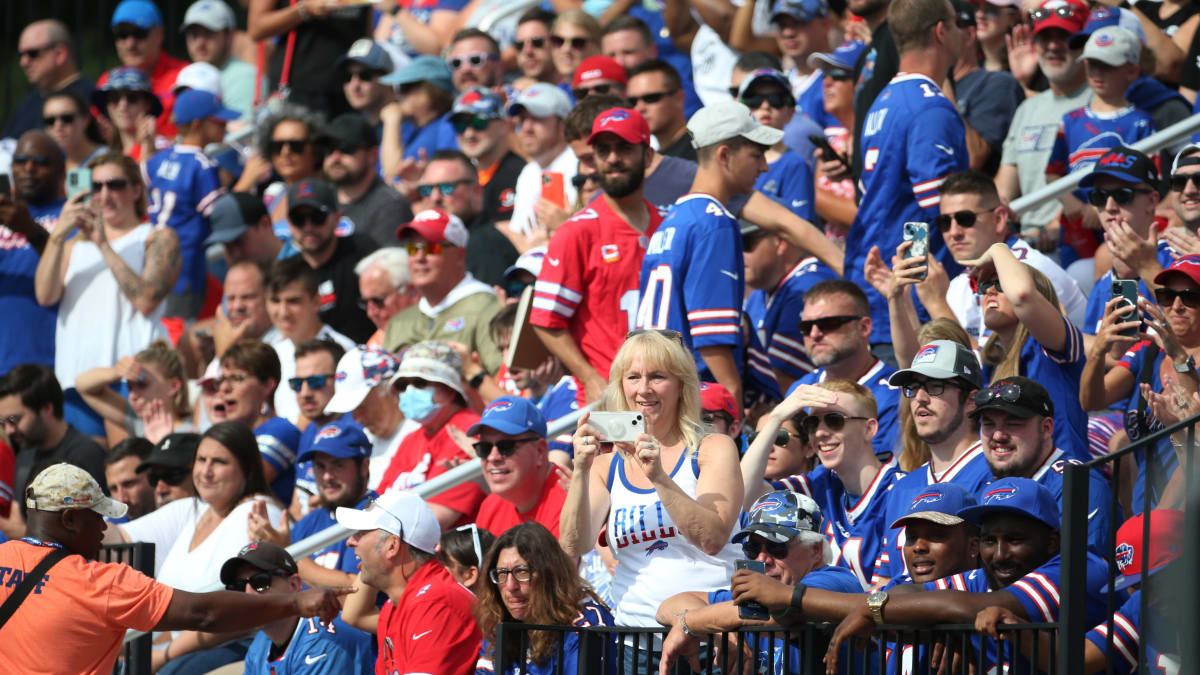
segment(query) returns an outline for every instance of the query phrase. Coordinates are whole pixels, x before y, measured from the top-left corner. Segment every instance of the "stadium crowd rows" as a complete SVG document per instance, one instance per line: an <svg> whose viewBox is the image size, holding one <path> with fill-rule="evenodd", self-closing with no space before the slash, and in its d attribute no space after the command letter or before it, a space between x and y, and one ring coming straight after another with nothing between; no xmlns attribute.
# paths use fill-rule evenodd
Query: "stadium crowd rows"
<svg viewBox="0 0 1200 675"><path fill-rule="evenodd" d="M849 672L853 658L888 672L929 672L950 661L947 648L896 643L864 654L854 641L885 625L975 624L956 656L1019 672L1048 671L1051 652L1000 648L1004 624L1057 623L1061 604L1064 467L1101 457L1200 412L1200 145L1185 140L1150 156L1129 146L1192 115L1200 82L1200 5L1172 0L1128 6L1078 0L662 0L430 1L244 0L246 25L223 0L197 0L173 27L150 0L122 0L109 21L120 66L88 82L67 26L51 18L24 26L16 49L31 92L5 119L0 142L0 536L0 670L16 673L112 673L126 629L154 631L153 670L162 673L576 673L580 634L532 631L527 642L496 642L498 624L663 628L647 649L609 637L627 673L669 672L738 650L711 636L745 627L837 626L819 650L830 673ZM1183 548L1187 450L1182 432L1089 472L1087 532L1086 671L1186 673L1179 642ZM811 654L781 636L743 643L747 672L794 672ZM103 544L154 543L154 578L95 557ZM476 457L483 476L422 500L412 489ZM1072 172L1086 172L1075 190L1016 213L1008 203ZM353 534L298 560L283 549L337 523ZM162 50L165 30L185 33L187 60Z"/></svg>

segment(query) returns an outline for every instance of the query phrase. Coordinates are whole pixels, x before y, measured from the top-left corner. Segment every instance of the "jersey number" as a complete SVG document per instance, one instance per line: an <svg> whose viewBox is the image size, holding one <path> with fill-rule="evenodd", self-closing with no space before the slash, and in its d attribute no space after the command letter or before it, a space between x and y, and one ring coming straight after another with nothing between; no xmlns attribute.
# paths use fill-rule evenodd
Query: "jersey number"
<svg viewBox="0 0 1200 675"><path fill-rule="evenodd" d="M639 300L639 292L636 288L628 291L621 296L619 306L627 315L627 330L631 330L635 328L637 319Z"/></svg>
<svg viewBox="0 0 1200 675"><path fill-rule="evenodd" d="M156 227L166 227L170 218L177 199L175 192L168 190L164 191L159 188L153 188L150 192L150 202L148 210L150 214L154 219ZM157 213L157 217L153 214Z"/></svg>
<svg viewBox="0 0 1200 675"><path fill-rule="evenodd" d="M322 626L322 622L315 618L306 618L308 625L307 634L316 634L321 630ZM336 634L335 628L332 622L323 625L326 631L331 634Z"/></svg>
<svg viewBox="0 0 1200 675"><path fill-rule="evenodd" d="M663 264L651 271L647 278L640 305L637 312L636 325L641 328L650 329L665 329L668 324L670 299L672 291L672 274L670 266ZM658 307L656 314L655 309L656 303Z"/></svg>

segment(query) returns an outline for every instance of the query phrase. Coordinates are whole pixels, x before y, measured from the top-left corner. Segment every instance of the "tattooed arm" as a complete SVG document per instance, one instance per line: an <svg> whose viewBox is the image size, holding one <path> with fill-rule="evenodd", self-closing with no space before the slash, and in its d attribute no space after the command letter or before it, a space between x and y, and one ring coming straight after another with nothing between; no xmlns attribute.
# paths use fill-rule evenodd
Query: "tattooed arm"
<svg viewBox="0 0 1200 675"><path fill-rule="evenodd" d="M177 281L181 267L180 246L176 232L169 228L156 228L146 240L146 257L142 275L138 276L105 240L99 246L105 261L115 276L122 294L129 299L140 313L148 316L156 309Z"/></svg>

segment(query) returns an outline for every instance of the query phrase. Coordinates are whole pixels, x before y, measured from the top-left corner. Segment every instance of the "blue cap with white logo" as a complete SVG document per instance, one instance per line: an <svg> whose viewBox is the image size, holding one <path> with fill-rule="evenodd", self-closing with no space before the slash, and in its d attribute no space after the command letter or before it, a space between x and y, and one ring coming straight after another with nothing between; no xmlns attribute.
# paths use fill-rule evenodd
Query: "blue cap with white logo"
<svg viewBox="0 0 1200 675"><path fill-rule="evenodd" d="M482 429L489 428L511 436L531 431L543 438L547 435L547 424L541 411L529 400L514 396L504 396L494 400L484 410L481 420L468 429L467 434L473 436L478 435Z"/></svg>
<svg viewBox="0 0 1200 675"><path fill-rule="evenodd" d="M769 493L756 500L749 512L749 524L732 538L732 543L739 543L754 533L772 542L781 543L789 541L804 531L820 532L822 516L819 506L810 498L805 495L790 491L782 490Z"/></svg>
<svg viewBox="0 0 1200 675"><path fill-rule="evenodd" d="M902 515L888 526L892 529L899 528L908 520L926 520L940 525L951 526L963 523L965 519L958 515L962 510L978 505L975 499L963 486L948 482L933 484L922 490L910 501Z"/></svg>
<svg viewBox="0 0 1200 675"><path fill-rule="evenodd" d="M960 517L977 524L987 515L1005 513L1024 516L1042 522L1055 531L1059 531L1061 527L1061 510L1058 502L1054 496L1047 488L1033 480L1028 478L1008 477L996 481L980 489L978 505L965 508L958 513Z"/></svg>
<svg viewBox="0 0 1200 675"><path fill-rule="evenodd" d="M372 445L359 423L346 419L339 419L324 426L317 432L311 445L297 457L297 462L310 460L318 453L322 453L338 458L361 458L370 457L372 450Z"/></svg>
<svg viewBox="0 0 1200 675"><path fill-rule="evenodd" d="M115 9L111 20L110 27L115 28L122 23L134 25L142 29L149 29L163 24L162 16L156 5L148 0L123 0Z"/></svg>

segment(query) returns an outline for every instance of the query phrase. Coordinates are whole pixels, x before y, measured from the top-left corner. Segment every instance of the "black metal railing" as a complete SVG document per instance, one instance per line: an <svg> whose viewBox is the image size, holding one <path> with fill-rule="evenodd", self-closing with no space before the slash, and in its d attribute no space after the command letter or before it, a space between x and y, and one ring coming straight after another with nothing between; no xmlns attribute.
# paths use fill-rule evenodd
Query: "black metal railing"
<svg viewBox="0 0 1200 675"><path fill-rule="evenodd" d="M154 577L155 557L155 546L151 543L127 543L102 546L98 556L99 562L124 563L150 577ZM151 675L151 660L152 638L151 634L146 634L125 644L116 671L125 675Z"/></svg>

